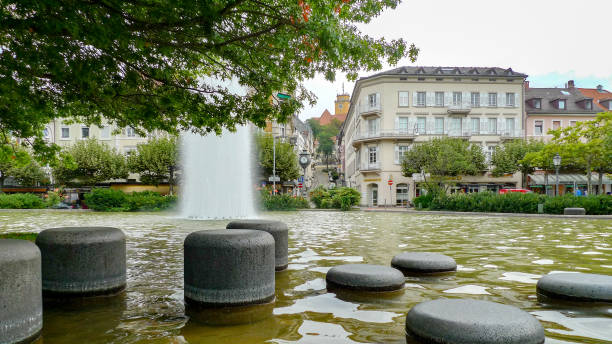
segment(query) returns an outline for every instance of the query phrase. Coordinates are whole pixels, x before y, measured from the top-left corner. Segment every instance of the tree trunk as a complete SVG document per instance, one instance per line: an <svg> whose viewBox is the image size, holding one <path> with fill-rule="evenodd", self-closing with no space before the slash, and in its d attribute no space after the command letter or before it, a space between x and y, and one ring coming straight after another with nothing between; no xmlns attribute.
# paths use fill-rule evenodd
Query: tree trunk
<svg viewBox="0 0 612 344"><path fill-rule="evenodd" d="M587 163L587 189L588 195L592 195L592 180L591 182L592 175L591 164L589 160Z"/></svg>
<svg viewBox="0 0 612 344"><path fill-rule="evenodd" d="M598 194L604 194L603 183L603 172L599 171L601 172L598 172L599 184L599 190Z"/></svg>
<svg viewBox="0 0 612 344"><path fill-rule="evenodd" d="M4 193L3 192L2 187L3 189L4 182L6 177L5 177L3 173L2 172L2 176L0 176L0 194Z"/></svg>

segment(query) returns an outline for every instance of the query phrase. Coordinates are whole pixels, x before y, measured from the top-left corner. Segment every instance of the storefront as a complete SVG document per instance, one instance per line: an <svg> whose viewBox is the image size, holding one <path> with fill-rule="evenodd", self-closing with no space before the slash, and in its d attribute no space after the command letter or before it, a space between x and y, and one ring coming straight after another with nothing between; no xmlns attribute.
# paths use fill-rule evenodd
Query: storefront
<svg viewBox="0 0 612 344"><path fill-rule="evenodd" d="M563 195L569 193L583 195L587 194L587 175L575 174L559 174L558 184L559 186L559 194ZM555 174L529 174L527 180L528 187L533 191L541 194L554 195L557 183L557 178ZM612 178L608 175L604 175L602 179L603 189L603 193L609 193L612 186ZM600 194L599 187L599 175L594 173L591 179L592 189L594 194Z"/></svg>

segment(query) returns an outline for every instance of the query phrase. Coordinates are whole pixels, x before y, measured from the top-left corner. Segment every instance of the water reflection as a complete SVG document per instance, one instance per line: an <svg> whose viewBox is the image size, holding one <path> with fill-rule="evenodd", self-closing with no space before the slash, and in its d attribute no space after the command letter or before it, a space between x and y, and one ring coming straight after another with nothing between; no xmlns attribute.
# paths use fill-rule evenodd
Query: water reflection
<svg viewBox="0 0 612 344"><path fill-rule="evenodd" d="M259 321L230 326L204 324L186 315L183 299L183 240L191 232L205 229L224 228L228 221L188 221L165 214L136 213L119 214L64 211L0 211L0 232L24 231L35 232L54 226L87 225L114 226L123 230L127 235L128 287L121 298L109 299L104 304L79 307L63 306L53 309L45 305L43 343L74 344L79 343L160 343L289 343L364 342L404 343L404 316L416 303L441 297L482 299L517 306L537 316L547 331L547 344L574 343L612 343L612 305L576 305L541 302L536 298L535 284L539 277L549 273L586 271L607 274L612 273L612 221L536 218L466 217L354 212L314 212L268 213L265 217L285 221L289 226L290 264L287 270L276 274L276 301L270 316ZM458 272L442 276L408 277L406 286L401 292L391 295L328 293L325 288L325 273L333 266L350 262L389 265L392 256L404 251L429 251L443 253L453 257L459 265Z"/></svg>

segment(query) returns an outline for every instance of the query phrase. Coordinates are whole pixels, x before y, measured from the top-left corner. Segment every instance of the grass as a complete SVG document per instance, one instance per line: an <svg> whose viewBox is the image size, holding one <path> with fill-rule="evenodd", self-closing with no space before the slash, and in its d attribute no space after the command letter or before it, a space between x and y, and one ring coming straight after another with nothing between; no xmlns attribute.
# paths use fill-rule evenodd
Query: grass
<svg viewBox="0 0 612 344"><path fill-rule="evenodd" d="M15 233L10 233L0 234L0 239L16 239L27 240L33 242L35 241L38 235L38 233L23 232L17 232Z"/></svg>

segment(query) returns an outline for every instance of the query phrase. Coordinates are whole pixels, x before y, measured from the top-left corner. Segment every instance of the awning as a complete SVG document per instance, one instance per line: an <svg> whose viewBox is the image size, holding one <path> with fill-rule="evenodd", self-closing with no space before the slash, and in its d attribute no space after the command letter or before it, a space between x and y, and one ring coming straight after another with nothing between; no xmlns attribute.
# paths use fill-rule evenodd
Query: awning
<svg viewBox="0 0 612 344"><path fill-rule="evenodd" d="M570 185L576 184L577 185L587 185L587 176L579 174L559 174L559 184ZM546 185L546 178L544 174L529 174L528 177L528 185ZM556 184L556 174L548 174L548 185L552 185ZM603 184L612 185L612 179L610 175L604 174L603 177ZM599 184L599 175L595 173L592 174L591 183L595 185Z"/></svg>

